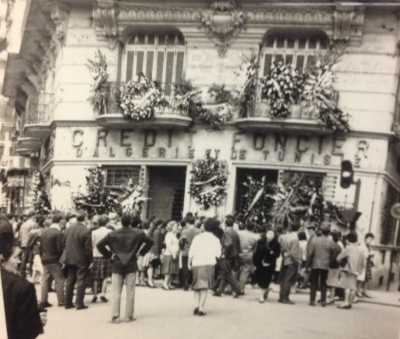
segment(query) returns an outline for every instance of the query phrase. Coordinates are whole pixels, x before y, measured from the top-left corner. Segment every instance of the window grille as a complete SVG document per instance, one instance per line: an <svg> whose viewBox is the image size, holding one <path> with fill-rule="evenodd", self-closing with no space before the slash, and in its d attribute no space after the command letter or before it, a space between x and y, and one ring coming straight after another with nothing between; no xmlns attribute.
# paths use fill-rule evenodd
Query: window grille
<svg viewBox="0 0 400 339"><path fill-rule="evenodd" d="M276 61L280 61L291 64L296 67L298 71L302 72L315 62L317 53L323 53L328 48L328 40L325 35L318 33L305 34L303 35L297 33L287 32L282 32L280 33L273 33L266 36L261 53L261 58L260 62L262 73L265 76L271 69L272 64Z"/></svg>
<svg viewBox="0 0 400 339"><path fill-rule="evenodd" d="M140 166L135 166L131 167L109 167L105 168L106 172L106 186L111 187L115 187L126 186L129 182L130 179L132 179L134 184L137 184L139 181L139 176Z"/></svg>
<svg viewBox="0 0 400 339"><path fill-rule="evenodd" d="M174 89L173 84L178 84L182 82L183 78L185 51L184 40L182 35L178 32L164 32L160 33L138 33L132 36L126 45L125 62L125 81L135 79L138 74L142 73L147 77L160 83L167 94L170 94Z"/></svg>

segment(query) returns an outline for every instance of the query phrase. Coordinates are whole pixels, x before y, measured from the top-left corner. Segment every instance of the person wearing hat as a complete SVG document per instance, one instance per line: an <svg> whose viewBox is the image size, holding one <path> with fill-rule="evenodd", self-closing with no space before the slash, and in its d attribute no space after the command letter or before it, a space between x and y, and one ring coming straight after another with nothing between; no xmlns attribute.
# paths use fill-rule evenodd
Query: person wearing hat
<svg viewBox="0 0 400 339"><path fill-rule="evenodd" d="M38 305L34 285L19 275L18 266L21 262L19 257L21 253L19 248L15 245L15 241L11 224L8 221L4 216L0 216L0 251L1 281L3 294L7 333L8 339L34 339L43 333L43 327L46 321L45 314L41 315Z"/></svg>
<svg viewBox="0 0 400 339"><path fill-rule="evenodd" d="M330 235L330 224L326 222L321 225L320 229L322 234L313 238L309 245L307 264L308 269L311 269L310 280L311 284L310 299L310 306L315 306L316 295L318 287L320 285L321 295L321 304L324 308L326 306L327 282L329 267L332 259L337 253L335 244L329 235Z"/></svg>

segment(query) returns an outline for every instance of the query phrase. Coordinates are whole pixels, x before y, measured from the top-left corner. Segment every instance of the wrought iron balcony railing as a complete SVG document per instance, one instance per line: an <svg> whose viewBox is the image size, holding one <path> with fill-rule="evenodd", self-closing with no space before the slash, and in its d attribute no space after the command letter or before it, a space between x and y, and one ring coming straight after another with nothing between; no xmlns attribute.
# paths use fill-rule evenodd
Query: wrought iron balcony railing
<svg viewBox="0 0 400 339"><path fill-rule="evenodd" d="M179 107L179 102L176 97L175 94L178 89L178 85L173 84L169 83L163 83L159 85L161 89L165 99L168 101L168 105L164 106L159 106L155 107L155 117L166 115L172 115L177 116L188 117L189 115L188 111L184 110ZM121 87L125 84L122 82L109 82L104 90L106 94L106 109L98 115L109 115L122 114L122 110L120 106L120 99ZM140 97L137 98L140 100Z"/></svg>
<svg viewBox="0 0 400 339"><path fill-rule="evenodd" d="M30 100L27 106L25 120L25 125L44 125L50 123L54 107L54 93L42 93L39 97L33 98Z"/></svg>

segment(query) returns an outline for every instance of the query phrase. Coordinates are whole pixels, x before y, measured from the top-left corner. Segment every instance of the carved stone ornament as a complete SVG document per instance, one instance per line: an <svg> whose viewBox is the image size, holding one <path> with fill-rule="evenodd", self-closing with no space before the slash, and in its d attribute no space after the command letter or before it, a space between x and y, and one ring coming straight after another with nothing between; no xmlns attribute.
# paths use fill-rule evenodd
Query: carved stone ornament
<svg viewBox="0 0 400 339"><path fill-rule="evenodd" d="M364 12L363 8L358 8L354 6L349 6L343 5L337 7L333 14L334 23L333 32L333 39L337 41L346 41L355 40L361 41L362 35L362 30L364 22Z"/></svg>
<svg viewBox="0 0 400 339"><path fill-rule="evenodd" d="M206 29L208 35L214 42L220 57L224 57L231 43L231 41L239 35L241 31L245 29L246 19L245 13L237 9L237 4L233 1L214 1L210 6L209 10L200 13L200 21L203 28Z"/></svg>
<svg viewBox="0 0 400 339"><path fill-rule="evenodd" d="M118 17L119 11L117 7L112 3L100 1L97 6L93 11L93 18L96 30L96 34L101 38L108 41L110 44L110 48L113 48L117 45L119 32L118 29Z"/></svg>

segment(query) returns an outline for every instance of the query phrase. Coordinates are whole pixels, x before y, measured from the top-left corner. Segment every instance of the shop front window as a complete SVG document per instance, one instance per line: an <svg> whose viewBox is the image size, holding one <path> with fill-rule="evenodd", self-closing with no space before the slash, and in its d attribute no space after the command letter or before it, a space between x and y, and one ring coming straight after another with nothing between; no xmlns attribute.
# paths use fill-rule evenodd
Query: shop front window
<svg viewBox="0 0 400 339"><path fill-rule="evenodd" d="M125 64L125 81L135 79L138 74L142 73L147 77L158 82L163 88L168 95L174 90L173 84L181 84L183 79L185 51L184 40L182 34L177 31L166 31L160 32L137 33L132 35L126 46L124 66Z"/></svg>

